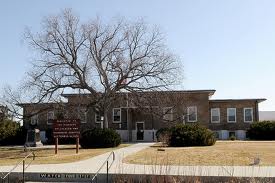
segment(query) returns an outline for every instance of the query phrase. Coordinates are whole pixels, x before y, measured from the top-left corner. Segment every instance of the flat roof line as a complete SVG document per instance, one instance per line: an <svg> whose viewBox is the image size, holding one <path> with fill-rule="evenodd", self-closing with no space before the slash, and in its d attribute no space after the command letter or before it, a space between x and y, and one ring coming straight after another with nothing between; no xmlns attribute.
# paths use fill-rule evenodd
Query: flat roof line
<svg viewBox="0 0 275 183"><path fill-rule="evenodd" d="M212 99L208 101L211 102L226 102L241 101L253 101L262 102L268 100L264 98L244 98L242 99Z"/></svg>

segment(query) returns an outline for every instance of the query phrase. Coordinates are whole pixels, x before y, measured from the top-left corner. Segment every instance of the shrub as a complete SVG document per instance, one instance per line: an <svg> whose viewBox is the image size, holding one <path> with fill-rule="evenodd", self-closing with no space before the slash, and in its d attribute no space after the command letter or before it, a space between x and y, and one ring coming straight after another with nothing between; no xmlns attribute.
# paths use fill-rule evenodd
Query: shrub
<svg viewBox="0 0 275 183"><path fill-rule="evenodd" d="M169 141L169 145L172 146L176 147L193 146L209 146L214 145L216 141L215 134L210 130L204 127L197 124L193 125L185 125L181 124L171 128L171 135Z"/></svg>
<svg viewBox="0 0 275 183"><path fill-rule="evenodd" d="M247 132L249 138L255 140L275 140L275 121L263 121L261 122L255 122L250 125L250 127Z"/></svg>
<svg viewBox="0 0 275 183"><path fill-rule="evenodd" d="M233 135L229 137L229 140L235 141L236 139L237 138Z"/></svg>
<svg viewBox="0 0 275 183"><path fill-rule="evenodd" d="M157 130L156 135L157 141L161 142L162 140L163 142L163 138L167 137L165 136L170 136L170 128L159 128L161 129Z"/></svg>
<svg viewBox="0 0 275 183"><path fill-rule="evenodd" d="M22 145L25 143L26 137L26 131L23 127L22 128L18 122L15 122L11 120L6 119L0 122L0 145Z"/></svg>
<svg viewBox="0 0 275 183"><path fill-rule="evenodd" d="M95 128L85 131L81 134L80 143L81 147L84 148L96 148L94 147L100 148L115 147L121 144L121 138L119 134L114 130L112 129L108 129Z"/></svg>

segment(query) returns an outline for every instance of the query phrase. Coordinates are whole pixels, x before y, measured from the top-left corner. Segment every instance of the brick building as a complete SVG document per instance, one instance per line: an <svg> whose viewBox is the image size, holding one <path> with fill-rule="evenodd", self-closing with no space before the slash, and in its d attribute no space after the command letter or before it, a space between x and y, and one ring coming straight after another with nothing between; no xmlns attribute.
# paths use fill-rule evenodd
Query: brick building
<svg viewBox="0 0 275 183"><path fill-rule="evenodd" d="M124 92L117 93L118 100L113 103L111 108L108 113L108 128L113 128L119 133L124 141L155 141L155 132L160 128L173 126L178 123L191 124L198 123L214 131L219 139L227 139L233 135L238 139L246 139L246 131L252 122L259 120L258 104L267 99L235 99L211 100L211 96L215 94L215 90L186 90L182 91L141 92L133 94ZM63 97L67 99L67 102L59 103L48 103L34 104L30 103L18 104L23 107L24 121L24 125L27 129L33 126L40 129L42 141L45 137L45 131L52 128L52 120L60 113L64 114L65 118L77 118L81 120L81 128L86 129L94 127L103 128L103 116L99 114L91 104L93 97L88 94L64 94Z"/></svg>

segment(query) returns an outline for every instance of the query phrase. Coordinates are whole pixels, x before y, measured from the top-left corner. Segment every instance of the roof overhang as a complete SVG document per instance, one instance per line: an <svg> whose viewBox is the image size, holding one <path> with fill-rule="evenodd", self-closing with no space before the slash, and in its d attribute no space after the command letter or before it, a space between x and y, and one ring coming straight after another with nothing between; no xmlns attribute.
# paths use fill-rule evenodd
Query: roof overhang
<svg viewBox="0 0 275 183"><path fill-rule="evenodd" d="M169 90L153 91L137 91L137 93L154 93L156 92L167 93L165 92L170 93L168 92L175 93L208 93L209 96L212 96L216 91L217 90L210 89L208 90ZM75 93L72 93L68 94L62 94L61 96L65 97L66 98L70 97L83 96L92 96L92 94L87 93L79 94ZM118 93L122 93L120 94L127 93L132 93L130 92L116 92Z"/></svg>
<svg viewBox="0 0 275 183"><path fill-rule="evenodd" d="M259 103L268 100L264 98L249 98L247 99L214 99L209 101L212 102L231 102L246 101L254 101Z"/></svg>

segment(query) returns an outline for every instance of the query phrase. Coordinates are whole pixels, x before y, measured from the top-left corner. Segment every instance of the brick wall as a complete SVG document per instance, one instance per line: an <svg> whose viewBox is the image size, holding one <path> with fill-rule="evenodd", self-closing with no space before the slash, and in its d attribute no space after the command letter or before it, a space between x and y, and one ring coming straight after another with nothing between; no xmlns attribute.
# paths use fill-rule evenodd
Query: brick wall
<svg viewBox="0 0 275 183"><path fill-rule="evenodd" d="M257 114L258 112L257 107L258 103L254 100L228 100L226 101L209 101L209 128L213 130L245 130L249 127L251 123L247 122L244 122L244 108L253 108L253 121L258 121L258 117ZM218 123L211 123L211 108L220 108L220 122ZM236 122L234 123L228 123L227 118L227 108L236 108Z"/></svg>

